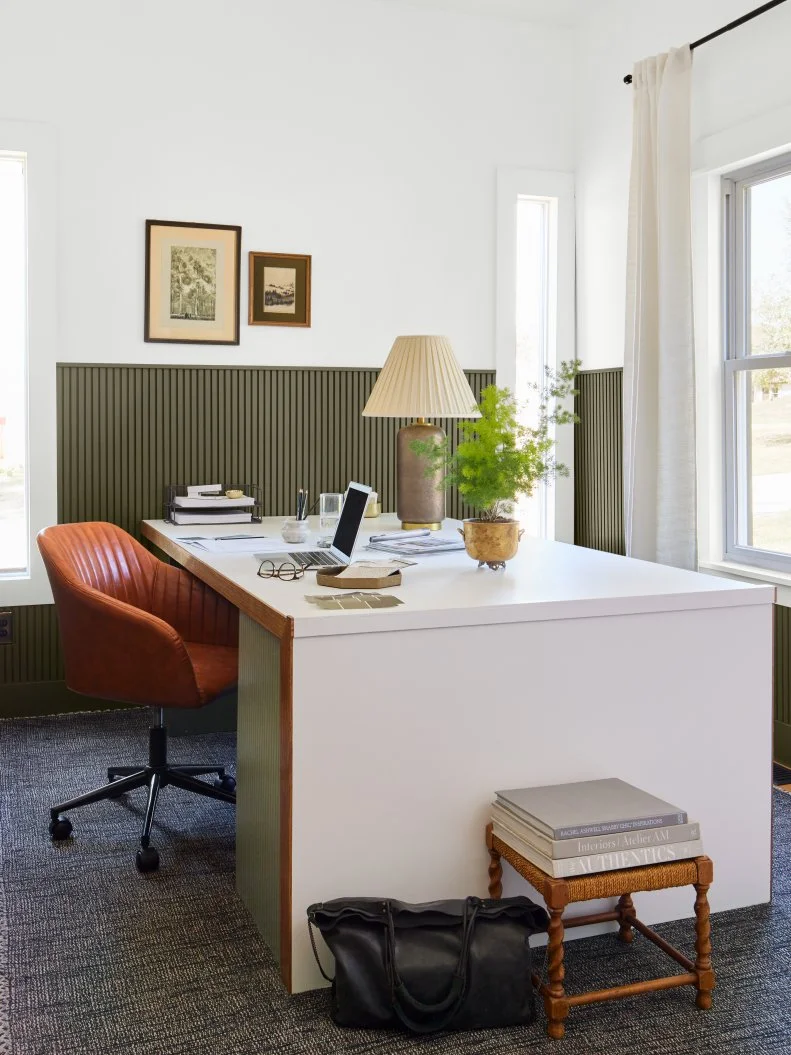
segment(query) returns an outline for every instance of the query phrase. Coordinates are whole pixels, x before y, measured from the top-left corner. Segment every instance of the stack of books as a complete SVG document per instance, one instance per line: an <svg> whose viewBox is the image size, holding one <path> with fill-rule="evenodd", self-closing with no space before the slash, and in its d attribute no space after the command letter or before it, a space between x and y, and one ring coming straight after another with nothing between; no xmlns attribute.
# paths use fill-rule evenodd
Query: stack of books
<svg viewBox="0 0 791 1055"><path fill-rule="evenodd" d="M187 487L187 495L174 495L171 500L170 519L174 524L189 524L252 523L255 498L241 493L229 498L222 490L220 485L215 485L196 485Z"/></svg>
<svg viewBox="0 0 791 1055"><path fill-rule="evenodd" d="M553 877L560 878L669 862L698 856L703 853L699 823L689 821L686 812L617 778L500 791L496 792L491 815L493 834L523 857Z"/></svg>

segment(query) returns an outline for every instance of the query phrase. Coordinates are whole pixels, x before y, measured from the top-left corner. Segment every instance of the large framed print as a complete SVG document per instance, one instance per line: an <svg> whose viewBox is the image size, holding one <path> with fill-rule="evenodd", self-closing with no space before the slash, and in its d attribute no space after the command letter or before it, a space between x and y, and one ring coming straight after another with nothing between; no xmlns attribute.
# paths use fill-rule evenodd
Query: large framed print
<svg viewBox="0 0 791 1055"><path fill-rule="evenodd" d="M253 325L280 325L309 327L311 323L311 255L251 252L249 256L249 305L248 324Z"/></svg>
<svg viewBox="0 0 791 1055"><path fill-rule="evenodd" d="M144 340L148 342L178 343L239 344L241 226L191 223L173 221L146 220L145 313Z"/></svg>

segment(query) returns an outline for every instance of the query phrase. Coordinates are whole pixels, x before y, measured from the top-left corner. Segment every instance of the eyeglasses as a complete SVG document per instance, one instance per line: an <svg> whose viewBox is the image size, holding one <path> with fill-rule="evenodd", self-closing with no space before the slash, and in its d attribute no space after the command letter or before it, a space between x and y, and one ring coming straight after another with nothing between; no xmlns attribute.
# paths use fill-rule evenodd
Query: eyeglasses
<svg viewBox="0 0 791 1055"><path fill-rule="evenodd" d="M289 562L280 563L276 566L274 562L270 560L263 560L260 565L257 574L261 577L266 579L271 578L278 578L284 581L292 581L300 579L304 576L304 568Z"/></svg>

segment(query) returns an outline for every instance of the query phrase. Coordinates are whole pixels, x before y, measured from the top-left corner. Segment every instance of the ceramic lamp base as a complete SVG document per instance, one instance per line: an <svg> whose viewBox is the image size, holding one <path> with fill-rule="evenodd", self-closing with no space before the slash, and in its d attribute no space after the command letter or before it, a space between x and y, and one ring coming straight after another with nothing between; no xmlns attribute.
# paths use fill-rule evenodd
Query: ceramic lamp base
<svg viewBox="0 0 791 1055"><path fill-rule="evenodd" d="M445 492L440 487L443 473L441 469L426 477L426 459L411 450L411 445L416 439L425 442L439 442L445 438L444 430L437 426L426 422L416 422L400 429L397 435L396 454L397 481L397 515L404 529L427 528L438 531L445 515Z"/></svg>

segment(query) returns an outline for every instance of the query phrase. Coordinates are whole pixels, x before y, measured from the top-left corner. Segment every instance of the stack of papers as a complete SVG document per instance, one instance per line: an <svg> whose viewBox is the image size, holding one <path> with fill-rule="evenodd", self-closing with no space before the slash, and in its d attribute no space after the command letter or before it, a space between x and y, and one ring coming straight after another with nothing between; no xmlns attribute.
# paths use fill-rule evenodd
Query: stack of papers
<svg viewBox="0 0 791 1055"><path fill-rule="evenodd" d="M251 523L255 501L253 497L245 495L230 499L222 490L220 484L188 485L186 495L177 495L172 497L169 519L174 523L183 524Z"/></svg>
<svg viewBox="0 0 791 1055"><path fill-rule="evenodd" d="M396 531L371 536L368 545L369 549L377 549L400 554L418 555L444 551L464 549L464 540L457 534L444 534L426 530L412 531Z"/></svg>

